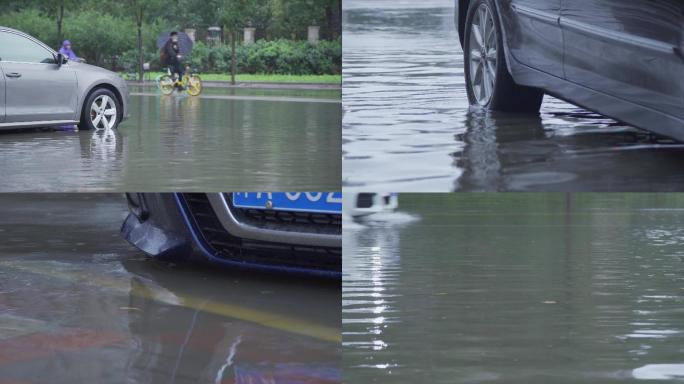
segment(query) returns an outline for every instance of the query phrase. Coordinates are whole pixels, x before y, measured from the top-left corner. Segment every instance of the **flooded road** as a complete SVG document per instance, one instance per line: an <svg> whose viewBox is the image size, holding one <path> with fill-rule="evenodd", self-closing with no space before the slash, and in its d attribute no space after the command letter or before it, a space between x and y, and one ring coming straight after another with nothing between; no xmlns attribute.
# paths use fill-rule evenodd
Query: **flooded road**
<svg viewBox="0 0 684 384"><path fill-rule="evenodd" d="M368 225L344 228L343 321L343 366L346 383L367 383L637 383L668 379L682 382L684 374L684 195L660 194L477 194L433 195L400 195L400 212Z"/></svg>
<svg viewBox="0 0 684 384"><path fill-rule="evenodd" d="M184 96L160 97L154 88L131 87L131 117L115 131L39 131L0 132L0 191L34 191L67 192L83 191L112 192L136 190L160 192L164 191L273 190L339 190L341 174L340 126L341 112L339 91L231 90L209 88L198 98Z"/></svg>
<svg viewBox="0 0 684 384"><path fill-rule="evenodd" d="M340 361L340 286L335 284L297 279L296 284L286 279L233 273L210 267L155 262L143 256L120 238L118 231L126 211L123 197L118 195L8 195L0 196L0 382L7 383L262 383L337 383L341 382Z"/></svg>
<svg viewBox="0 0 684 384"><path fill-rule="evenodd" d="M405 0L346 0L343 5L344 55L343 186L356 190L415 191L443 192L448 191L676 191L684 181L684 174L678 165L684 160L684 146L649 134L547 96L539 117L499 114L486 115L469 109L465 87L462 54L454 24L452 0L430 0L418 2Z"/></svg>

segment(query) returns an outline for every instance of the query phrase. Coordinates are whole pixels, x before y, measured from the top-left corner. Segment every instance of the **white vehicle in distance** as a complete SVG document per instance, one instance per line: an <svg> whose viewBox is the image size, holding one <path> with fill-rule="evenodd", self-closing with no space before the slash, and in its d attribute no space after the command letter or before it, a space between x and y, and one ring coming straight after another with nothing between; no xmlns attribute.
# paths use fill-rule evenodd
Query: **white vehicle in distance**
<svg viewBox="0 0 684 384"><path fill-rule="evenodd" d="M345 192L343 195L343 209L345 214L353 218L360 218L379 213L388 212L394 212L398 207L398 194L394 193L351 193Z"/></svg>

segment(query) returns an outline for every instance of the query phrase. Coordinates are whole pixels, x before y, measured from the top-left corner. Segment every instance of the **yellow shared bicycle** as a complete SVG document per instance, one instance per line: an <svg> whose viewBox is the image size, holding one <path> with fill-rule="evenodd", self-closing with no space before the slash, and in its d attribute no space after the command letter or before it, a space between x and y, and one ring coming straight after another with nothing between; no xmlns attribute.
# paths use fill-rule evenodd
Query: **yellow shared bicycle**
<svg viewBox="0 0 684 384"><path fill-rule="evenodd" d="M167 74L160 76L157 80L160 91L165 95L171 95L176 89L181 90L186 90L189 95L194 96L200 95L202 91L202 84L200 76L194 71L190 72L191 71L186 72L182 79L178 80L177 75L172 73L170 68L167 68Z"/></svg>

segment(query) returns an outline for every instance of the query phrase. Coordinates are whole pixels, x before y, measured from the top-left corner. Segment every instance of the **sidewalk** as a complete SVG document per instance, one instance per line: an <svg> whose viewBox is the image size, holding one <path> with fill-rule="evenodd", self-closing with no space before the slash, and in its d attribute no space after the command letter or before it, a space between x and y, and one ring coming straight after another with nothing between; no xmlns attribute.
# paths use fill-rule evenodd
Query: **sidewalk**
<svg viewBox="0 0 684 384"><path fill-rule="evenodd" d="M237 82L234 86L228 81L202 81L203 87L212 88L233 88L256 89L282 89L305 90L341 90L341 84L312 83L295 83L275 82L271 83L265 82ZM127 80L129 85L156 86L155 81L149 80L144 81L132 80Z"/></svg>

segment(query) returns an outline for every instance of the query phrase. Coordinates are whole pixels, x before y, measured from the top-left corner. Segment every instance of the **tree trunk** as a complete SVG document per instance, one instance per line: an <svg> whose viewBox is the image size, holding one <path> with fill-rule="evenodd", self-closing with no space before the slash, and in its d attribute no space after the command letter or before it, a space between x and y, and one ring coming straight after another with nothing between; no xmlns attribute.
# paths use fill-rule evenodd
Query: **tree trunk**
<svg viewBox="0 0 684 384"><path fill-rule="evenodd" d="M59 8L57 24L57 39L59 44L61 45L63 41L63 33L62 29L63 29L64 8L64 4L62 3Z"/></svg>
<svg viewBox="0 0 684 384"><path fill-rule="evenodd" d="M236 79L235 81L237 67L236 58L236 45L237 33L234 29L231 33L231 82L234 86L236 83Z"/></svg>
<svg viewBox="0 0 684 384"><path fill-rule="evenodd" d="M142 28L142 24L139 20L137 27L138 27L137 44L138 42L138 55L139 59L138 66L138 75L139 81L143 81L144 71L144 64L143 49Z"/></svg>
<svg viewBox="0 0 684 384"><path fill-rule="evenodd" d="M337 39L341 34L341 3L336 1L331 3L326 10L327 16L327 38L332 39Z"/></svg>

